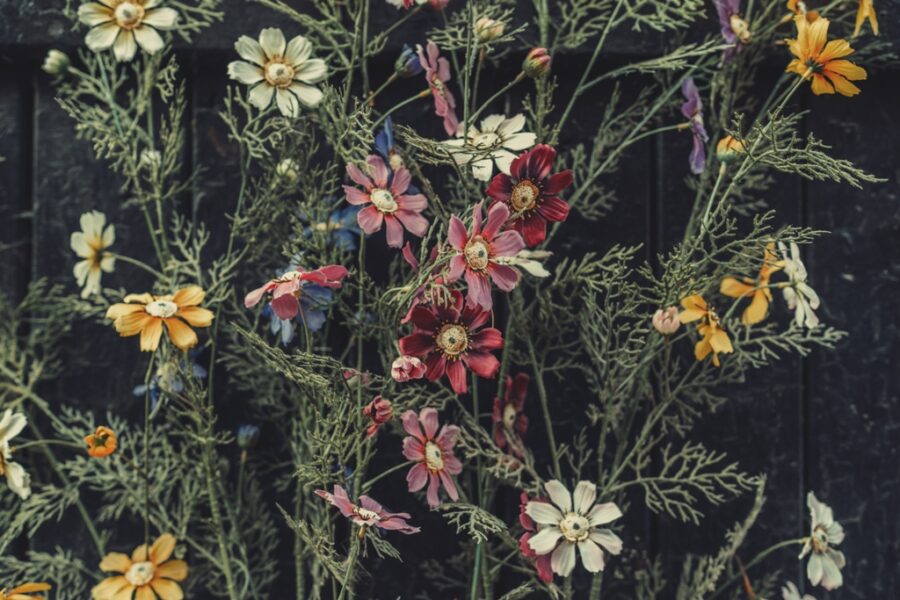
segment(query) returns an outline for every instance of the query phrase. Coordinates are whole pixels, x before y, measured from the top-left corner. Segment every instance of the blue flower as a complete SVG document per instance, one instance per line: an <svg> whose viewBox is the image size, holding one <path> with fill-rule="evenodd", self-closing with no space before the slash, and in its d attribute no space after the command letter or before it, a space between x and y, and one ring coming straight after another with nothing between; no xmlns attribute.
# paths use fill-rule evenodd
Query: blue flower
<svg viewBox="0 0 900 600"><path fill-rule="evenodd" d="M294 338L298 325L302 327L304 323L309 331L314 332L319 330L324 326L327 317L326 312L333 300L333 291L327 288L303 282L300 297L300 310L294 319L279 319L272 310L271 304L267 304L262 311L262 316L270 319L270 331L275 335L279 336L283 345L288 345Z"/></svg>
<svg viewBox="0 0 900 600"><path fill-rule="evenodd" d="M133 388L133 396L142 397L149 391L151 403L151 411L155 413L162 392L173 393L181 393L184 389L184 384L180 376L179 369L175 363L168 362L161 365L148 384L141 384ZM193 361L200 350L192 350L189 355L192 377L198 380L204 380L208 374L207 370L201 365ZM182 364L182 368L188 366Z"/></svg>
<svg viewBox="0 0 900 600"><path fill-rule="evenodd" d="M237 443L241 449L246 450L255 446L258 441L260 434L260 428L253 424L242 424L238 426L236 433Z"/></svg>
<svg viewBox="0 0 900 600"><path fill-rule="evenodd" d="M329 240L337 249L347 252L354 252L357 247L357 240L362 233L357 221L357 215L362 207L349 205L332 211L325 221L321 222L304 211L299 216L309 224L304 229L304 233L307 238L312 236L316 232L322 232L329 235ZM322 201L332 203L334 199L330 197Z"/></svg>
<svg viewBox="0 0 900 600"><path fill-rule="evenodd" d="M423 70L419 57L415 50L405 43L403 48L394 65L395 72L398 77L409 78L419 75Z"/></svg>

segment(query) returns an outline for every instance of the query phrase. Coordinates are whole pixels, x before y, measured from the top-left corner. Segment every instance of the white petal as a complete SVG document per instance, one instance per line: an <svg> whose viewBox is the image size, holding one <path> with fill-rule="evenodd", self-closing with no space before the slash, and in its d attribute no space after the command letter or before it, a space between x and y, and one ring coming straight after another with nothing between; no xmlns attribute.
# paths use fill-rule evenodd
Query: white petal
<svg viewBox="0 0 900 600"><path fill-rule="evenodd" d="M825 529L828 536L828 541L829 545L839 545L844 539L845 535L843 527L838 522L834 522Z"/></svg>
<svg viewBox="0 0 900 600"><path fill-rule="evenodd" d="M86 279L90 270L90 262L86 260L84 261L80 261L75 264L73 269L73 273L79 286L83 288L85 284Z"/></svg>
<svg viewBox="0 0 900 600"><path fill-rule="evenodd" d="M544 486L552 502L564 512L572 512L572 501L571 494L561 482L557 480L552 480L547 482Z"/></svg>
<svg viewBox="0 0 900 600"><path fill-rule="evenodd" d="M529 501L526 505L526 514L536 522L541 524L556 525L563 519L563 514L555 507L547 502Z"/></svg>
<svg viewBox="0 0 900 600"><path fill-rule="evenodd" d="M823 575L821 585L828 590L832 590L841 586L843 582L842 574L836 563L830 554L826 554L822 558Z"/></svg>
<svg viewBox="0 0 900 600"><path fill-rule="evenodd" d="M599 546L590 540L585 540L578 543L578 547L585 570L594 573L604 570L604 560L603 553Z"/></svg>
<svg viewBox="0 0 900 600"><path fill-rule="evenodd" d="M523 132L521 133L517 133L512 135L507 138L503 138L503 146L510 150L524 150L534 145L536 141L536 134L532 133Z"/></svg>
<svg viewBox="0 0 900 600"><path fill-rule="evenodd" d="M243 61L234 61L228 64L227 70L229 77L244 84L251 85L261 81L265 78L264 77L262 68L252 63Z"/></svg>
<svg viewBox="0 0 900 600"><path fill-rule="evenodd" d="M599 526L614 521L622 516L622 512L615 503L602 503L594 506L588 515L591 526Z"/></svg>
<svg viewBox="0 0 900 600"><path fill-rule="evenodd" d="M596 485L588 481L580 481L576 486L574 493L574 508L576 512L582 515L587 515L591 509L596 499Z"/></svg>
<svg viewBox="0 0 900 600"><path fill-rule="evenodd" d="M830 507L818 500L813 492L809 492L807 498L807 505L810 511L813 529L820 524L825 526L830 525L833 521L833 513Z"/></svg>
<svg viewBox="0 0 900 600"><path fill-rule="evenodd" d="M102 236L102 243L104 248L111 246L115 241L115 228L113 225L109 225L104 229Z"/></svg>
<svg viewBox="0 0 900 600"><path fill-rule="evenodd" d="M18 412L14 413L9 409L7 409L2 420L0 420L0 441L7 442L20 433L27 424L27 419L24 414Z"/></svg>
<svg viewBox="0 0 900 600"><path fill-rule="evenodd" d="M146 53L153 54L160 50L164 47L164 42L160 34L152 27L142 26L133 30L135 39L138 44Z"/></svg>
<svg viewBox="0 0 900 600"><path fill-rule="evenodd" d="M517 132L522 130L526 122L524 114L520 113L504 121L500 126L497 132L501 138L505 139L510 137Z"/></svg>
<svg viewBox="0 0 900 600"><path fill-rule="evenodd" d="M92 238L99 236L101 233L106 221L104 214L98 211L89 211L81 215L79 220L82 231L89 237Z"/></svg>
<svg viewBox="0 0 900 600"><path fill-rule="evenodd" d="M87 298L93 294L99 293L101 290L100 283L102 271L99 268L91 267L88 272L86 281L81 293L81 298Z"/></svg>
<svg viewBox="0 0 900 600"><path fill-rule="evenodd" d="M106 255L101 259L100 268L105 272L113 272L115 265L115 257L110 255Z"/></svg>
<svg viewBox="0 0 900 600"><path fill-rule="evenodd" d="M312 50L312 45L310 41L303 36L296 36L290 40L285 51L285 59L292 65L297 66L310 57Z"/></svg>
<svg viewBox="0 0 900 600"><path fill-rule="evenodd" d="M130 31L123 30L116 40L113 48L116 59L119 61L127 62L132 60L137 50L137 46L134 34Z"/></svg>
<svg viewBox="0 0 900 600"><path fill-rule="evenodd" d="M569 542L560 544L551 556L551 567L554 572L563 577L569 576L573 570L576 562L576 556L575 545Z"/></svg>
<svg viewBox="0 0 900 600"><path fill-rule="evenodd" d="M599 529L591 532L590 537L591 540L600 545L612 554L617 555L621 553L623 546L622 540L614 533L607 529Z"/></svg>
<svg viewBox="0 0 900 600"><path fill-rule="evenodd" d="M27 500L31 493L30 484L30 477L22 466L14 462L8 462L6 465L6 475L9 488L23 500Z"/></svg>
<svg viewBox="0 0 900 600"><path fill-rule="evenodd" d="M99 3L87 3L78 7L78 17L80 22L89 26L94 26L114 19L113 11L108 7Z"/></svg>
<svg viewBox="0 0 900 600"><path fill-rule="evenodd" d="M275 92L275 88L265 83L261 83L251 89L249 94L248 99L251 104L262 110L268 108L271 103L273 96Z"/></svg>
<svg viewBox="0 0 900 600"><path fill-rule="evenodd" d="M259 43L248 36L244 35L239 38L235 43L235 48L239 55L246 60L261 66L266 63L266 57Z"/></svg>
<svg viewBox="0 0 900 600"><path fill-rule="evenodd" d="M556 527L548 527L543 529L528 540L528 544L535 553L539 555L549 554L557 545L562 535L561 531Z"/></svg>
<svg viewBox="0 0 900 600"><path fill-rule="evenodd" d="M87 34L85 38L85 42L89 49L96 51L104 50L112 46L121 30L115 22L110 22L92 28Z"/></svg>
<svg viewBox="0 0 900 600"><path fill-rule="evenodd" d="M293 82L289 88L297 97L302 105L308 108L313 108L317 107L323 98L323 94L318 88L301 83Z"/></svg>
<svg viewBox="0 0 900 600"><path fill-rule="evenodd" d="M279 110L283 116L294 118L299 116L300 110L299 102L296 95L286 89L281 88L276 91L276 102Z"/></svg>
<svg viewBox="0 0 900 600"><path fill-rule="evenodd" d="M497 132L497 130L504 122L506 120L504 115L494 114L486 117L482 120L481 127L481 132ZM471 133L471 126L470 128L470 135Z"/></svg>
<svg viewBox="0 0 900 600"><path fill-rule="evenodd" d="M310 84L319 83L327 77L328 70L325 61L321 59L311 59L304 62L296 68L294 78L295 80Z"/></svg>
<svg viewBox="0 0 900 600"><path fill-rule="evenodd" d="M487 157L473 162L472 169L475 179L482 181L486 181L490 180L493 170L493 163L490 157Z"/></svg>
<svg viewBox="0 0 900 600"><path fill-rule="evenodd" d="M173 28L178 20L178 12L174 9L167 7L162 7L147 11L141 22L159 29L166 30Z"/></svg>
<svg viewBox="0 0 900 600"><path fill-rule="evenodd" d="M531 260L521 260L514 263L520 268L527 272L529 275L540 278L545 278L551 275L551 274L540 262Z"/></svg>
<svg viewBox="0 0 900 600"><path fill-rule="evenodd" d="M286 43L284 35L280 29L274 28L266 28L261 31L259 38L259 42L268 59L274 58L283 57L285 51Z"/></svg>
<svg viewBox="0 0 900 600"><path fill-rule="evenodd" d="M807 566L807 573L810 583L817 585L821 582L824 571L822 563L822 557L820 554L814 552L810 556Z"/></svg>
<svg viewBox="0 0 900 600"><path fill-rule="evenodd" d="M505 174L510 175L511 162L517 157L515 155L507 150L499 149L493 153L493 156L498 168L498 170Z"/></svg>
<svg viewBox="0 0 900 600"><path fill-rule="evenodd" d="M85 258L89 257L92 251L88 244L86 235L82 232L73 232L70 237L70 245L73 251L80 257Z"/></svg>

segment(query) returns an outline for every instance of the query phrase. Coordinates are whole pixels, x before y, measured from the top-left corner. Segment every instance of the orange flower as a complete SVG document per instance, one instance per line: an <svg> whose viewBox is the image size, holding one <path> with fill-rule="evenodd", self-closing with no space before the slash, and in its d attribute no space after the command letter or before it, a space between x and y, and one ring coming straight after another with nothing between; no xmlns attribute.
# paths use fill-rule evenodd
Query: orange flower
<svg viewBox="0 0 900 600"><path fill-rule="evenodd" d="M184 598L183 591L178 583L186 579L188 574L188 564L181 560L168 560L172 554L177 541L171 534L164 534L155 540L148 550L146 544L137 547L130 557L124 553L113 552L106 555L100 563L100 569L105 572L122 573L103 580L92 589L92 600L117 600L121 599L150 600L180 600Z"/></svg>
<svg viewBox="0 0 900 600"><path fill-rule="evenodd" d="M815 95L839 93L846 96L854 96L861 90L850 81L865 80L867 76L864 69L843 58L855 52L844 38L827 41L829 21L822 16L811 23L798 16L795 21L798 30L797 39L787 41L789 49L795 57L785 71L796 73L807 79L812 78L812 90Z"/></svg>
<svg viewBox="0 0 900 600"><path fill-rule="evenodd" d="M774 253L774 243L770 243L765 247L763 262L756 280L744 277L739 280L733 277L726 277L721 281L720 292L724 295L734 298L753 297L750 305L744 310L741 320L743 324L749 326L761 322L767 316L769 304L772 300L772 293L768 286L772 274L783 268L783 262L778 260Z"/></svg>
<svg viewBox="0 0 900 600"><path fill-rule="evenodd" d="M712 352L712 361L716 368L720 366L718 353L732 353L733 349L729 336L720 323L719 318L713 307L708 305L701 295L694 294L681 300L681 304L684 309L678 316L682 324L699 321L698 330L702 337L695 345L695 358L699 361L703 360Z"/></svg>
<svg viewBox="0 0 900 600"><path fill-rule="evenodd" d="M859 5L856 17L856 21L853 36L855 37L859 35L863 24L866 18L868 18L873 32L875 35L879 35L878 22L873 3L873 0L859 0Z"/></svg>
<svg viewBox="0 0 900 600"><path fill-rule="evenodd" d="M174 295L154 296L150 294L130 294L124 298L124 303L114 304L107 310L106 317L113 320L116 329L122 337L141 335L140 346L142 351L155 351L158 347L164 323L173 344L181 350L186 350L197 344L198 340L196 333L187 324L196 327L209 327L214 317L213 312L198 306L206 294L200 286L192 285L178 290Z"/></svg>
<svg viewBox="0 0 900 600"><path fill-rule="evenodd" d="M37 596L27 595L36 592L47 591L51 589L51 585L46 583L25 583L7 591L4 589L0 589L0 600L44 600L45 596Z"/></svg>
<svg viewBox="0 0 900 600"><path fill-rule="evenodd" d="M87 451L90 457L101 458L111 455L117 449L117 438L115 432L106 426L98 426L94 433L85 436L84 441L87 445Z"/></svg>
<svg viewBox="0 0 900 600"><path fill-rule="evenodd" d="M816 20L819 16L818 11L813 10L809 10L804 0L787 0L787 9L794 14L787 15L782 22L786 22L792 19L796 16L803 16L810 23Z"/></svg>

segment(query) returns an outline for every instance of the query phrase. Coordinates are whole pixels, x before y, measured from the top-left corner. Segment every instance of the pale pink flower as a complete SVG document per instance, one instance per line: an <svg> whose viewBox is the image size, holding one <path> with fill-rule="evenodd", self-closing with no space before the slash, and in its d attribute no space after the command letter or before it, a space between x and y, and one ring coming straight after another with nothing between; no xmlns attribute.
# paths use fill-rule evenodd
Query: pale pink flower
<svg viewBox="0 0 900 600"><path fill-rule="evenodd" d="M439 56L439 48L433 41L429 40L424 50L421 45L417 45L417 52L433 97L435 106L435 114L443 118L443 122L446 133L450 136L456 135L459 124L455 111L455 98L445 83L451 79L449 63L446 58Z"/></svg>
<svg viewBox="0 0 900 600"><path fill-rule="evenodd" d="M371 422L367 429L367 437L373 437L381 426L391 420L393 416L393 408L391 402L378 395L367 405L363 409L363 415L369 418Z"/></svg>
<svg viewBox="0 0 900 600"><path fill-rule="evenodd" d="M398 382L405 382L423 377L426 371L426 366L418 357L405 355L402 355L393 361L391 369L391 375L394 380Z"/></svg>
<svg viewBox="0 0 900 600"><path fill-rule="evenodd" d="M667 335L675 333L679 328L681 323L678 317L679 308L672 306L665 309L660 309L656 311L652 318L652 325L660 334Z"/></svg>
<svg viewBox="0 0 900 600"><path fill-rule="evenodd" d="M452 477L462 472L462 463L454 456L453 449L460 429L454 425L445 425L439 430L438 411L433 408L424 408L418 415L412 410L406 411L401 417L403 427L409 435L403 442L403 454L409 460L417 463L407 473L408 490L413 493L428 485L426 497L429 506L436 507L441 504L438 493L442 484L449 497L455 502L459 497L456 485Z"/></svg>
<svg viewBox="0 0 900 600"><path fill-rule="evenodd" d="M299 299L302 292L302 283L306 281L326 288L340 288L343 280L349 273L345 267L337 265L331 265L310 271L298 267L295 271L289 271L247 294L244 301L245 307L250 308L259 303L265 295L271 293L272 297L271 306L278 318L288 320L296 317L300 309L300 303Z"/></svg>
<svg viewBox="0 0 900 600"><path fill-rule="evenodd" d="M381 529L397 531L406 534L414 534L420 532L420 528L409 525L407 521L411 516L407 513L391 513L384 509L378 502L366 495L360 496L357 504L351 501L345 489L339 485L335 485L332 493L322 490L315 490L316 494L337 508L346 517L361 527L377 527Z"/></svg>

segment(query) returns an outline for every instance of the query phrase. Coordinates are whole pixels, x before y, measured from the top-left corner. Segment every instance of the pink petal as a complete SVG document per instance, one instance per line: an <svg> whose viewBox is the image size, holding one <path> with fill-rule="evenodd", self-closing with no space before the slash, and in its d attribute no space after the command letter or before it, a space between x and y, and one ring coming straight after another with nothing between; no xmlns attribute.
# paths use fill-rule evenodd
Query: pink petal
<svg viewBox="0 0 900 600"><path fill-rule="evenodd" d="M446 58L441 57L437 61L437 74L439 79L443 82L449 81L451 77L449 62Z"/></svg>
<svg viewBox="0 0 900 600"><path fill-rule="evenodd" d="M459 498L459 494L455 483L445 469L439 472L441 481L449 496L453 501L457 501Z"/></svg>
<svg viewBox="0 0 900 600"><path fill-rule="evenodd" d="M425 460L424 447L422 442L414 437L405 437L403 441L403 451L402 449L403 456L409 460L419 462Z"/></svg>
<svg viewBox="0 0 900 600"><path fill-rule="evenodd" d="M419 420L424 429L426 439L430 440L434 438L439 426L438 413L436 409L430 407L422 409L419 415Z"/></svg>
<svg viewBox="0 0 900 600"><path fill-rule="evenodd" d="M453 456L453 449L460 432L460 428L455 425L445 425L440 432L435 440L443 452L449 456Z"/></svg>
<svg viewBox="0 0 900 600"><path fill-rule="evenodd" d="M487 311L492 308L492 298L490 282L486 276L472 270L465 271L465 278L468 288L467 303L481 307Z"/></svg>
<svg viewBox="0 0 900 600"><path fill-rule="evenodd" d="M393 215L399 220L403 227L412 234L418 237L424 236L428 229L429 223L427 219L418 213L411 210L399 209Z"/></svg>
<svg viewBox="0 0 900 600"><path fill-rule="evenodd" d="M438 507L441 503L438 493L440 486L440 479L432 473L428 473L429 480L426 495L426 500L431 507Z"/></svg>
<svg viewBox="0 0 900 600"><path fill-rule="evenodd" d="M456 475L462 472L463 468L462 463L454 455L444 456L444 468L448 473L452 475Z"/></svg>
<svg viewBox="0 0 900 600"><path fill-rule="evenodd" d="M258 304L265 294L275 287L274 283L270 281L258 288L252 291L245 296L244 303L246 308L250 308Z"/></svg>
<svg viewBox="0 0 900 600"><path fill-rule="evenodd" d="M513 290L519 282L520 278L520 273L514 268L507 265L503 265L491 263L488 269L492 279L499 289L506 292Z"/></svg>
<svg viewBox="0 0 900 600"><path fill-rule="evenodd" d="M368 164L372 173L372 179L375 186L380 189L388 189L388 183L389 171L382 158L377 155L369 155L367 159Z"/></svg>
<svg viewBox="0 0 900 600"><path fill-rule="evenodd" d="M455 360L448 363L446 371L451 387L456 394L465 394L467 391L467 383L466 370L461 360Z"/></svg>
<svg viewBox="0 0 900 600"><path fill-rule="evenodd" d="M359 211L357 215L357 221L362 230L367 234L371 234L376 232L381 229L383 222L383 215L375 206L371 205Z"/></svg>
<svg viewBox="0 0 900 600"><path fill-rule="evenodd" d="M453 247L460 252L463 251L468 239L468 233L463 222L455 215L451 215L448 230L448 240Z"/></svg>
<svg viewBox="0 0 900 600"><path fill-rule="evenodd" d="M406 479L408 484L408 490L411 492L416 492L423 488L428 481L428 470L424 463L420 463L415 465L408 471Z"/></svg>
<svg viewBox="0 0 900 600"><path fill-rule="evenodd" d="M431 351L435 348L434 339L432 335L425 333L417 332L404 337L399 340L400 351L404 354L414 356L423 356Z"/></svg>
<svg viewBox="0 0 900 600"><path fill-rule="evenodd" d="M484 238L490 241L500 229L507 220L509 216L509 207L504 203L495 203L489 208L487 222L482 233Z"/></svg>
<svg viewBox="0 0 900 600"><path fill-rule="evenodd" d="M343 188L344 189L347 202L353 205L360 205L372 202L369 193L352 186L344 185Z"/></svg>
<svg viewBox="0 0 900 600"><path fill-rule="evenodd" d="M471 370L481 377L486 378L493 378L497 374L500 365L498 360L494 355L487 352L473 351L469 351L464 355L463 359Z"/></svg>
<svg viewBox="0 0 900 600"><path fill-rule="evenodd" d="M399 208L421 213L427 206L427 198L422 194L414 194L412 195L398 195L394 198Z"/></svg>
<svg viewBox="0 0 900 600"><path fill-rule="evenodd" d="M405 431L411 436L424 444L425 439L422 433L417 414L411 410L406 410L401 416L401 422Z"/></svg>
<svg viewBox="0 0 900 600"><path fill-rule="evenodd" d="M384 216L384 221L386 233L386 238L388 246L395 248L401 248L403 244L403 228L400 222L395 215L389 214Z"/></svg>
<svg viewBox="0 0 900 600"><path fill-rule="evenodd" d="M525 242L520 233L514 230L507 230L498 235L491 243L491 248L493 256L503 256L505 257L514 256L525 248ZM499 203L498 206L506 206Z"/></svg>
<svg viewBox="0 0 900 600"><path fill-rule="evenodd" d="M451 258L449 265L449 273L447 277L447 283L452 283L460 279L460 278L466 271L466 263L464 258L460 253Z"/></svg>
<svg viewBox="0 0 900 600"><path fill-rule="evenodd" d="M355 165L349 162L346 166L346 171L351 180L360 185L364 186L368 192L373 186L372 180Z"/></svg>
<svg viewBox="0 0 900 600"><path fill-rule="evenodd" d="M399 167L394 173L393 178L391 182L390 189L391 194L395 196L399 196L405 193L409 186L411 181L411 176L408 169L404 167Z"/></svg>
<svg viewBox="0 0 900 600"><path fill-rule="evenodd" d="M483 201L480 201L474 205L472 211L473 222L472 229L472 235L473 237L482 233L483 216L482 213Z"/></svg>
<svg viewBox="0 0 900 600"><path fill-rule="evenodd" d="M404 246L402 250L402 255L405 261L410 265L413 270L417 272L419 269L419 265L418 261L413 252L409 241Z"/></svg>

